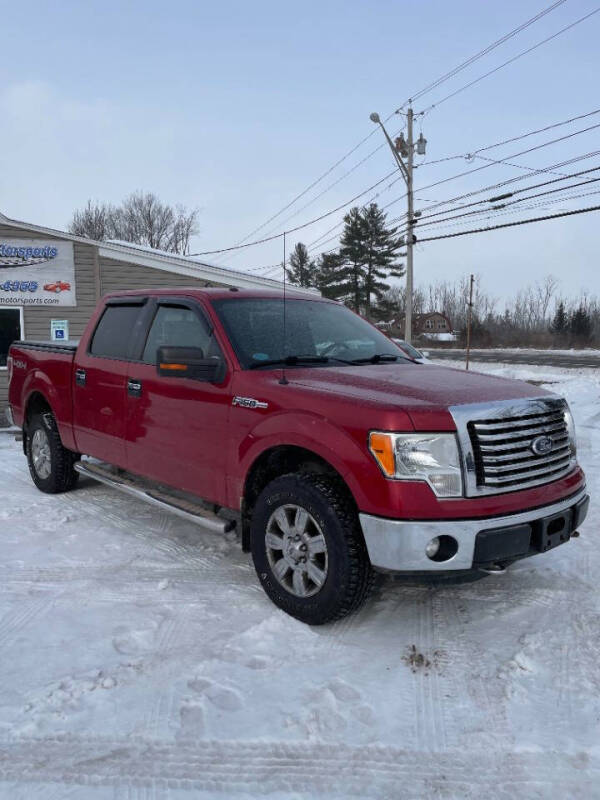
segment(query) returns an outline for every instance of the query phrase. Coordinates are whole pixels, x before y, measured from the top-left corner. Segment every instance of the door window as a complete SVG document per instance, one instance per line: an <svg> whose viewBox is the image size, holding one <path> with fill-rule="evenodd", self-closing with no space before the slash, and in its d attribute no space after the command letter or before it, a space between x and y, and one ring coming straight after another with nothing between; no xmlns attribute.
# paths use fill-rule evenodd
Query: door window
<svg viewBox="0 0 600 800"><path fill-rule="evenodd" d="M90 353L95 356L124 360L130 358L130 349L132 344L134 328L143 306L137 305L123 305L107 306L95 330L90 348Z"/></svg>
<svg viewBox="0 0 600 800"><path fill-rule="evenodd" d="M21 321L21 312L19 308L0 308L0 368L5 368L7 365L7 358L10 345L14 342L22 338Z"/></svg>
<svg viewBox="0 0 600 800"><path fill-rule="evenodd" d="M157 311L150 329L145 346L142 361L149 364L156 364L158 348L165 346L192 347L200 348L206 358L221 358L221 353L210 327L191 309L180 306L161 305Z"/></svg>

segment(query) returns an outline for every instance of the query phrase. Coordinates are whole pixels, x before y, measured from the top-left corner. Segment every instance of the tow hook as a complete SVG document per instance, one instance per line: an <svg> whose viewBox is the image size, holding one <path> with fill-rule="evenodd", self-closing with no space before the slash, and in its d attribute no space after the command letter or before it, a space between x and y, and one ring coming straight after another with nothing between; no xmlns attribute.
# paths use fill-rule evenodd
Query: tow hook
<svg viewBox="0 0 600 800"><path fill-rule="evenodd" d="M488 574L504 574L507 569L500 564L493 564L487 567L479 567L479 571Z"/></svg>

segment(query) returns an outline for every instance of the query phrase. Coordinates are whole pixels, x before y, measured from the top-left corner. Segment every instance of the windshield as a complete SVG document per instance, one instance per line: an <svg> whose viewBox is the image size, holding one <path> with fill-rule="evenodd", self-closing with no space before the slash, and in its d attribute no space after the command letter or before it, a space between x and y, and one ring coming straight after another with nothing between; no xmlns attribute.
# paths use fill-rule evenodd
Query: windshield
<svg viewBox="0 0 600 800"><path fill-rule="evenodd" d="M326 302L294 299L286 300L286 339L284 344L283 300L278 298L228 298L212 302L224 326L240 362L244 369L265 366L288 359L287 363L305 366L309 363L334 365L343 363L370 362L373 358L375 363L398 360L406 361L404 354L389 338L344 306ZM302 358L309 360L303 364Z"/></svg>

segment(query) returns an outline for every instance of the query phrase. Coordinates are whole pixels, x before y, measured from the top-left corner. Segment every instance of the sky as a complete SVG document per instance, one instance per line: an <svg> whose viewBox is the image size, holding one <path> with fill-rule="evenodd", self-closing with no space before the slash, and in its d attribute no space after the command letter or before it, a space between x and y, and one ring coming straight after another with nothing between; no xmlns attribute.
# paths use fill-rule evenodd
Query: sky
<svg viewBox="0 0 600 800"><path fill-rule="evenodd" d="M371 132L371 137L295 204L248 240L288 230L342 205L395 169L390 151L383 147L344 178L345 173L383 142L381 133L368 118L373 110L386 118L413 94L550 5L550 0L507 0L501 4L476 0L397 2L390 0L306 0L301 4L269 0L208 2L187 0L128 2L112 0L3 3L0 153L0 211L10 217L65 230L73 212L91 199L116 203L135 190L153 191L166 202L199 208L200 233L193 242L194 253L235 245L276 214ZM416 209L527 173L522 168L459 158L436 164L430 162L471 151L597 109L598 95L600 13L418 117L415 130L428 138L427 153L415 172ZM564 295L600 294L597 248L598 213L417 245L414 276L417 285L477 273L486 289L503 302L521 288L554 274ZM595 0L566 0L549 14L413 104L417 113L596 8ZM488 151L484 155L536 170L600 148L599 128L518 157L517 152L600 123L600 114ZM205 257L208 261L259 274L282 261L282 239L232 253ZM377 191L391 218L406 211L401 180L388 189L393 177L359 199L362 204ZM349 206L286 238L289 249L299 240L309 244L341 220ZM521 218L600 204L600 194L521 211ZM484 164L487 168L427 189L422 188ZM600 165L600 155L566 168L573 171ZM404 119L395 115L389 122L390 134L400 129ZM549 179L545 175L519 181L519 187ZM314 255L335 245L334 240L314 249ZM458 227L437 228L438 234L458 231ZM520 218L505 215L495 223Z"/></svg>

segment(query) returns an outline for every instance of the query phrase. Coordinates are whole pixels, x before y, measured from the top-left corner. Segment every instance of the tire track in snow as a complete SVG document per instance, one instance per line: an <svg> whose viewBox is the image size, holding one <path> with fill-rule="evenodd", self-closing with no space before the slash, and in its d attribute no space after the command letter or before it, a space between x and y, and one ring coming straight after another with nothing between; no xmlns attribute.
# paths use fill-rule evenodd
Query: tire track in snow
<svg viewBox="0 0 600 800"><path fill-rule="evenodd" d="M426 753L376 745L361 746L313 744L303 742L231 741L159 743L134 737L119 739L68 736L36 739L15 739L0 743L0 779L121 787L174 788L221 793L244 791L260 797L275 791L315 792L335 792L358 797L398 796L399 785L403 787L402 797L426 797L438 791L442 797L479 797L490 790L496 796L504 791L509 796L522 796L527 787L542 791L549 789L563 796L573 796L588 789L589 797L600 780L600 757L583 754L567 754L557 751L527 753L496 750L478 753L479 768L474 772L470 754L460 750Z"/></svg>
<svg viewBox="0 0 600 800"><path fill-rule="evenodd" d="M433 607L436 594L436 589L427 589L417 601L417 610L415 638L415 647L430 663L429 667L412 669L415 687L415 723L418 748L423 751L431 750L436 751L445 749L446 739L442 707L442 699L440 690L438 669L434 654L436 650Z"/></svg>
<svg viewBox="0 0 600 800"><path fill-rule="evenodd" d="M0 648L8 648L12 642L19 633L35 618L49 611L53 602L46 597L41 597L30 601L19 607L16 612L10 611L4 615L0 621Z"/></svg>
<svg viewBox="0 0 600 800"><path fill-rule="evenodd" d="M160 664L169 653L174 643L185 626L185 621L182 616L177 617L173 616L160 626L157 644L151 655L152 661ZM161 724L164 720L168 720L172 701L172 686L170 680L154 700L150 709L145 727L151 737L158 738L160 731Z"/></svg>
<svg viewBox="0 0 600 800"><path fill-rule="evenodd" d="M141 501L137 502L128 497L108 498L105 499L114 506L121 506L121 513L112 511L102 499L88 496L83 497L74 493L68 496L72 507L78 508L81 512L89 514L114 524L117 529L132 534L142 545L142 557L151 557L159 553L174 561L184 560L201 568L212 568L225 557L220 553L199 554L193 547L180 545L177 540L165 534L161 521L161 512L151 509ZM188 526L196 535L200 535L196 526L182 521L181 526ZM220 534L209 534L218 537Z"/></svg>
<svg viewBox="0 0 600 800"><path fill-rule="evenodd" d="M220 583L227 581L245 586L246 582L238 579L245 574L237 567L225 565L207 573L194 567L149 565L139 566L133 563L111 564L100 566L96 563L84 563L73 566L72 562L63 568L59 566L53 567L26 568L12 567L8 570L0 570L1 591L13 585L17 587L23 585L29 587L44 584L70 584L82 581L96 581L108 584L138 583L148 584L155 589L157 583L163 579L193 583L198 585Z"/></svg>
<svg viewBox="0 0 600 800"><path fill-rule="evenodd" d="M504 703L499 702L492 697L489 681L479 671L481 665L486 663L484 653L476 640L467 641L466 629L469 619L467 610L462 598L452 591L445 591L443 597L444 608L447 612L444 624L448 633L449 665L453 665L451 679L457 696L459 691L464 691L464 696L474 700L475 712L482 715L485 721L486 733L494 745L499 741L510 741L511 737Z"/></svg>

